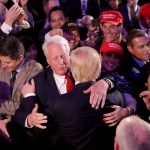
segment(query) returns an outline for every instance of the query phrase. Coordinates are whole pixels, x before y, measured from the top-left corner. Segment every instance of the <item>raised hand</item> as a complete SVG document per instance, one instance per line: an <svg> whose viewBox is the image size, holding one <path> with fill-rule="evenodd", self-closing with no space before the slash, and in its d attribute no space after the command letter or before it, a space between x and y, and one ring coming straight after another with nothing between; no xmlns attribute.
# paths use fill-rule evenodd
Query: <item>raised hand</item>
<svg viewBox="0 0 150 150"><path fill-rule="evenodd" d="M15 3L8 11L6 8L6 12L5 21L8 25L12 26L12 25L17 19L21 13L22 12L22 8L17 5L19 4Z"/></svg>

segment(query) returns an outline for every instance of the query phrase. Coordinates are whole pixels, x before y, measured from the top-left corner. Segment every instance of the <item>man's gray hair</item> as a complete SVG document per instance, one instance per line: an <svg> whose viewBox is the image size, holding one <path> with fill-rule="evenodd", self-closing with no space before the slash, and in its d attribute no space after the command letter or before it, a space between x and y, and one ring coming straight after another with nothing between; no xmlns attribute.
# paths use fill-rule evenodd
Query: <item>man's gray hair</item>
<svg viewBox="0 0 150 150"><path fill-rule="evenodd" d="M117 127L116 132L115 142L118 144L119 148L119 150L150 150L150 124L141 119L138 116L134 115L136 116L132 115L134 116L130 116L123 119L121 121Z"/></svg>
<svg viewBox="0 0 150 150"><path fill-rule="evenodd" d="M59 35L55 35L53 36L49 36L49 38L47 38L44 42L42 46L43 52L44 50L44 53L45 57L48 53L48 45L50 44L54 44L52 43L57 44L59 44L65 47L65 50L69 53L70 53L70 49L68 41L63 37Z"/></svg>

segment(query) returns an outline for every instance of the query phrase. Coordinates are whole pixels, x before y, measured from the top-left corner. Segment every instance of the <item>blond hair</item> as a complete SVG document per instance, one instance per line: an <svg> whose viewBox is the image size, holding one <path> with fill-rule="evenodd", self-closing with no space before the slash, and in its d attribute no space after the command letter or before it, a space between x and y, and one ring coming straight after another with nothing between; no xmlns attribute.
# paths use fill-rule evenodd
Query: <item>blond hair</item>
<svg viewBox="0 0 150 150"><path fill-rule="evenodd" d="M72 51L71 54L70 59L71 57L71 64L70 68L73 76L75 80L75 81L82 82L86 82L94 80L98 78L100 74L101 65L101 61L98 52L94 49L90 47L84 46L79 48L78 48Z"/></svg>

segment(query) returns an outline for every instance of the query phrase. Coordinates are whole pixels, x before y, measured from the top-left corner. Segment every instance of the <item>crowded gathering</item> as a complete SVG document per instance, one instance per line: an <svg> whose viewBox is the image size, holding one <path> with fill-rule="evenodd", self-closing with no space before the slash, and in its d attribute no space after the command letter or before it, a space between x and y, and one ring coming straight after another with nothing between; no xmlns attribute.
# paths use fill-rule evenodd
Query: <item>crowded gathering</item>
<svg viewBox="0 0 150 150"><path fill-rule="evenodd" d="M0 0L0 149L10 150L11 148L17 150L25 150L29 149L34 150L150 150L150 4L149 0Z"/></svg>

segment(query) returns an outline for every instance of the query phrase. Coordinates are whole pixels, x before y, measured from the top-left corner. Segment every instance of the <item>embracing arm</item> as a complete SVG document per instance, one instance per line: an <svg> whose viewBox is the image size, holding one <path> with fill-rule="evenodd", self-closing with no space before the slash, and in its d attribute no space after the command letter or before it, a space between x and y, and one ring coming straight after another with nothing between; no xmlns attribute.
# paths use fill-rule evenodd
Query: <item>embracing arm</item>
<svg viewBox="0 0 150 150"><path fill-rule="evenodd" d="M105 78L103 79L102 79L98 81L93 85L85 91L83 92L86 93L90 93L91 91L90 98L90 103L94 109L95 108L98 109L100 105L102 109L103 108L105 104L106 96L108 90L114 89L116 85L110 79Z"/></svg>
<svg viewBox="0 0 150 150"><path fill-rule="evenodd" d="M112 105L111 108L115 110L109 113L105 114L104 115L104 120L106 124L109 124L109 126L113 126L119 123L121 120L122 119L128 116L135 114L136 108L136 104L137 104L135 99L133 98L131 94L127 93L122 93L124 96L125 107L123 106L116 105Z"/></svg>

